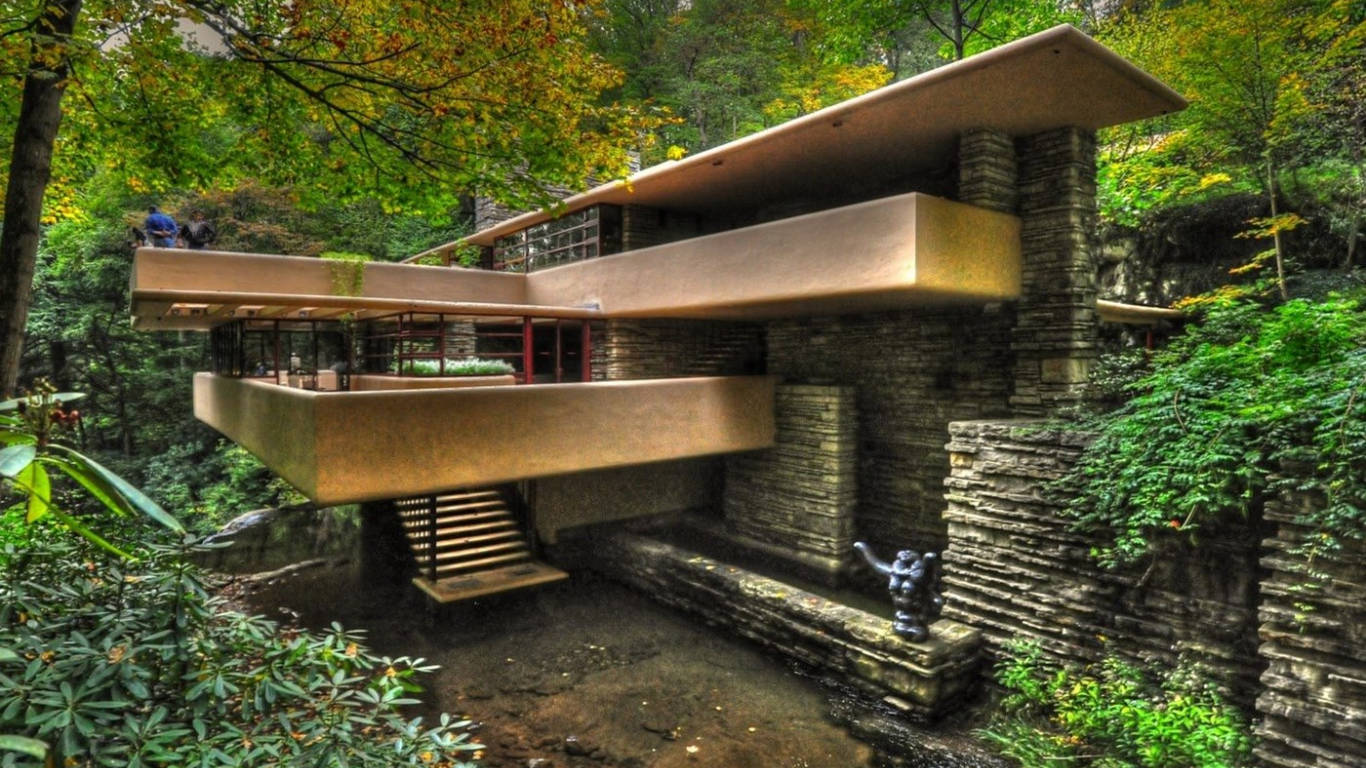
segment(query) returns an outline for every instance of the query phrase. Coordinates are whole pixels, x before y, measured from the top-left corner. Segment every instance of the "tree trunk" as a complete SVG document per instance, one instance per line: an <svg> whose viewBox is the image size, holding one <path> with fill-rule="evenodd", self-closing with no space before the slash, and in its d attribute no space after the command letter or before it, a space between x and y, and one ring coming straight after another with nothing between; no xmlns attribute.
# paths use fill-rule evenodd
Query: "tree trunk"
<svg viewBox="0 0 1366 768"><path fill-rule="evenodd" d="M1278 289L1282 300L1287 301L1289 297L1284 264L1284 253L1280 226L1274 221L1279 214L1277 202L1278 189L1275 170L1272 160L1267 158L1268 191L1271 217L1273 221L1273 238Z"/></svg>
<svg viewBox="0 0 1366 768"><path fill-rule="evenodd" d="M1347 239L1347 247L1342 269L1349 272L1353 266L1356 247L1356 243L1360 234L1360 221L1354 218L1350 226Z"/></svg>
<svg viewBox="0 0 1366 768"><path fill-rule="evenodd" d="M61 100L70 70L67 45L83 0L52 0L43 4L42 14L35 25L36 37L31 47L29 69L25 79L10 165L2 229L0 233L0 393L12 394L17 383L26 321L31 298L43 197L50 178L53 147L61 119Z"/></svg>
<svg viewBox="0 0 1366 768"><path fill-rule="evenodd" d="M49 341L49 360L51 381L58 391L70 391L70 378L68 374L67 357L67 351L64 341L58 340Z"/></svg>
<svg viewBox="0 0 1366 768"><path fill-rule="evenodd" d="M951 42L953 43L955 54L955 61L964 59L965 49L964 22L965 17L960 0L953 0L952 7L952 21L953 36Z"/></svg>

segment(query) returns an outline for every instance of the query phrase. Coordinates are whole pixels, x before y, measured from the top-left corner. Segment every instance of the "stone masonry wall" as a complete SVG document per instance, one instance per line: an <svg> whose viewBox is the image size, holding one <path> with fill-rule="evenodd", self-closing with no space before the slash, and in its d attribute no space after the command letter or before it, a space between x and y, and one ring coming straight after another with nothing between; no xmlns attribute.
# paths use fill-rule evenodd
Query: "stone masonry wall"
<svg viewBox="0 0 1366 768"><path fill-rule="evenodd" d="M519 213L495 202L490 198L479 196L474 199L474 231L479 232L517 215Z"/></svg>
<svg viewBox="0 0 1366 768"><path fill-rule="evenodd" d="M799 385L779 385L775 397L776 445L767 450L728 455L726 461L724 512L729 530L791 553L809 553L826 561L831 572L838 572L851 558L857 499L857 412L854 387Z"/></svg>
<svg viewBox="0 0 1366 768"><path fill-rule="evenodd" d="M985 129L965 132L959 140L959 162L958 201L1006 213L1015 214L1018 202L1017 184L1019 172L1013 139L1004 133Z"/></svg>
<svg viewBox="0 0 1366 768"><path fill-rule="evenodd" d="M858 486L857 535L884 552L912 546L935 549L942 547L947 532L941 517L943 480L949 466L942 448L949 421L1006 415L1012 375L1009 335L1012 312L999 307L922 310L773 321L768 326L768 373L782 376L787 383L814 383L856 387L858 415Z"/></svg>
<svg viewBox="0 0 1366 768"><path fill-rule="evenodd" d="M982 630L989 653L999 654L1006 643L1016 639L1036 639L1048 655L1065 662L1094 662L1111 650L1144 663L1170 668L1183 653L1203 664L1240 705L1249 707L1256 694L1261 665L1256 656L1258 535L1252 529L1222 533L1217 541L1204 541L1201 551L1178 550L1159 556L1152 571L1105 572L1088 555L1095 540L1073 531L1044 493L1044 486L1070 468L1089 438L1039 421L975 421L950 424L948 448L952 472L945 482L949 546L944 552L945 616Z"/></svg>
<svg viewBox="0 0 1366 768"><path fill-rule="evenodd" d="M658 209L634 205L624 205L622 209L622 250L627 251L645 248L697 236L703 233L697 216L664 211Z"/></svg>
<svg viewBox="0 0 1366 768"><path fill-rule="evenodd" d="M476 355L477 339L475 325L472 320L460 320L447 323L445 331L446 341L446 354L448 358L457 359Z"/></svg>
<svg viewBox="0 0 1366 768"><path fill-rule="evenodd" d="M1015 392L1010 401L1017 416L1047 415L1077 399L1097 352L1096 331L1097 265L1094 240L1096 228L1095 136L1090 132L1066 127L1018 140L1017 149L1019 161L1019 190L1018 211L1022 224L1022 290L1013 347L1017 354Z"/></svg>
<svg viewBox="0 0 1366 768"><path fill-rule="evenodd" d="M645 536L618 531L591 539L588 565L659 600L754 642L778 654L877 697L916 720L934 720L969 703L978 681L981 639L977 631L943 618L931 625L930 639L915 644L896 636L889 620L824 598L780 582Z"/></svg>
<svg viewBox="0 0 1366 768"><path fill-rule="evenodd" d="M1261 677L1262 690L1255 703L1260 719L1256 752L1263 765L1273 768L1358 768L1366 764L1366 544L1349 541L1335 561L1316 559L1312 569L1324 575L1312 580L1323 588L1306 592L1299 586L1307 582L1303 560L1290 552L1308 531L1295 523L1295 518L1315 505L1322 504L1322 499L1291 491L1266 503L1265 518L1278 526L1277 534L1265 541L1262 563L1269 573L1262 582L1260 653L1268 665Z"/></svg>
<svg viewBox="0 0 1366 768"><path fill-rule="evenodd" d="M593 348L594 378L598 380L618 380L757 373L762 372L763 327L756 324L683 320L610 320L601 326L594 325Z"/></svg>

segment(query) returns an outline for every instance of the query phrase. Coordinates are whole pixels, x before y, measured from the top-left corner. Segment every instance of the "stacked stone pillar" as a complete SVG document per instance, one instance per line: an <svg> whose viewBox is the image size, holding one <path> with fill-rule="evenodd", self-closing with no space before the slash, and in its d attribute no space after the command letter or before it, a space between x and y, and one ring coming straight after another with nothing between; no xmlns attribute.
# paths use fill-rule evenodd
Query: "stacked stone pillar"
<svg viewBox="0 0 1366 768"><path fill-rule="evenodd" d="M857 480L857 406L853 386L779 385L775 395L776 445L766 450L729 456L726 463L725 515L728 529L752 545L788 560L825 581L835 583L851 558L858 493Z"/></svg>
<svg viewBox="0 0 1366 768"><path fill-rule="evenodd" d="M959 176L958 199L962 202L1010 214L1016 213L1018 198L1017 188L1019 172L1013 139L1005 133L987 129L967 131L959 139Z"/></svg>
<svg viewBox="0 0 1366 768"><path fill-rule="evenodd" d="M1096 223L1095 134L1076 128L1062 128L1019 139L1016 146L1019 159L1018 212L1022 222L1022 290L1012 344L1016 357L1015 391L1011 399L1012 410L1019 416L1045 416L1077 400L1097 353L1096 330L1097 273L1094 242Z"/></svg>

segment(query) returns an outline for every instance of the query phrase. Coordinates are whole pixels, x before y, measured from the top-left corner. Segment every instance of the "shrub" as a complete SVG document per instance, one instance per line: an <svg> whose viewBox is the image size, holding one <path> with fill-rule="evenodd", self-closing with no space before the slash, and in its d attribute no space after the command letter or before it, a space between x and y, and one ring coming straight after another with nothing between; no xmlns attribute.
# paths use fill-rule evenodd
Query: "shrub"
<svg viewBox="0 0 1366 768"><path fill-rule="evenodd" d="M979 733L999 751L1027 768L1062 765L1093 766L1097 768L1241 768L1251 761L1251 743L1247 725L1237 709L1224 702L1216 690L1191 668L1180 666L1154 683L1133 666L1112 656L1086 669L1064 667L1045 661L1040 647L1034 643L1016 643L996 669L996 680L1008 692L994 721Z"/></svg>
<svg viewBox="0 0 1366 768"><path fill-rule="evenodd" d="M1366 538L1366 311L1353 299L1336 297L1321 301L1296 300L1268 309L1246 301L1216 302L1205 317L1153 357L1152 371L1131 386L1131 400L1093 424L1097 438L1058 489L1067 494L1067 511L1083 529L1098 531L1106 540L1094 552L1106 565L1125 565L1146 556L1162 537L1194 538L1233 516L1247 517L1257 512L1264 497L1281 483L1320 494L1327 502L1299 521L1314 531L1304 543L1310 554L1331 554L1344 539Z"/></svg>
<svg viewBox="0 0 1366 768"><path fill-rule="evenodd" d="M403 362L401 371L398 370L398 363L394 364L393 370L407 376L454 376L501 375L513 373L515 369L507 361L482 359L475 357L460 359L446 359L443 374L438 360L408 360Z"/></svg>
<svg viewBox="0 0 1366 768"><path fill-rule="evenodd" d="M185 558L189 546L150 546L139 561L96 559L88 546L73 537L34 537L22 551L10 545L6 576L0 587L0 654L0 732L47 741L59 765L175 766L465 766L460 757L481 747L468 741L467 725L444 716L431 727L399 714L417 688L413 677L431 668L418 659L376 657L364 648L360 634L334 625L325 634L280 630L267 621L226 610L219 600L208 595L198 572Z"/></svg>

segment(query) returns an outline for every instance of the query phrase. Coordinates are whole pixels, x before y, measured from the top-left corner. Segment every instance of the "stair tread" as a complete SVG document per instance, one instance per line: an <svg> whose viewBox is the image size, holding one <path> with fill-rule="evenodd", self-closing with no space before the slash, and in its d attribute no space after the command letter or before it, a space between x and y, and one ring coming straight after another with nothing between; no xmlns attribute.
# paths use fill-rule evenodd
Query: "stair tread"
<svg viewBox="0 0 1366 768"><path fill-rule="evenodd" d="M444 552L456 549L466 549L483 544L490 544L495 542L524 541L521 530L515 529L501 530L459 537L438 537L436 541L436 551ZM425 539L413 536L410 540L411 549L415 556L422 557L430 550L429 544Z"/></svg>
<svg viewBox="0 0 1366 768"><path fill-rule="evenodd" d="M508 519L509 520L494 521L466 526L458 526L438 527L436 533L438 540L446 536L472 533L479 531L487 531L502 527L510 528L516 530L516 520Z"/></svg>
<svg viewBox="0 0 1366 768"><path fill-rule="evenodd" d="M509 515L503 518L488 518L478 521L472 522L468 525L459 525L460 520L438 520L436 527L436 531L438 538L455 530L477 529L481 527L498 526L517 526L516 519ZM425 519L419 522L409 523L405 521L404 528L409 535L425 537L428 533L429 521Z"/></svg>
<svg viewBox="0 0 1366 768"><path fill-rule="evenodd" d="M438 500L437 507L437 511L442 511L456 509L467 509L496 507L506 507L505 502L500 498L490 498L492 499L460 501L446 501Z"/></svg>
<svg viewBox="0 0 1366 768"><path fill-rule="evenodd" d="M494 553L528 549L526 542L521 540L508 541L479 547L444 551L438 550L436 557L439 564L465 560L472 557L476 558ZM423 552L416 555L416 559L424 564L430 558Z"/></svg>
<svg viewBox="0 0 1366 768"><path fill-rule="evenodd" d="M512 519L512 513L508 510L491 510L479 512L462 513L454 514L437 514L437 521L438 526L453 522L483 520L488 520L502 517Z"/></svg>
<svg viewBox="0 0 1366 768"><path fill-rule="evenodd" d="M500 531L460 537L444 537L437 535L437 549L448 549L454 547L461 547L473 544L496 541L513 537L521 537L521 532L513 528L512 530Z"/></svg>
<svg viewBox="0 0 1366 768"><path fill-rule="evenodd" d="M477 570L487 566L503 563L509 563L514 561L531 560L529 550L515 553L491 556L480 560L458 562L442 564L438 564L437 569L438 574L456 571L464 571Z"/></svg>

